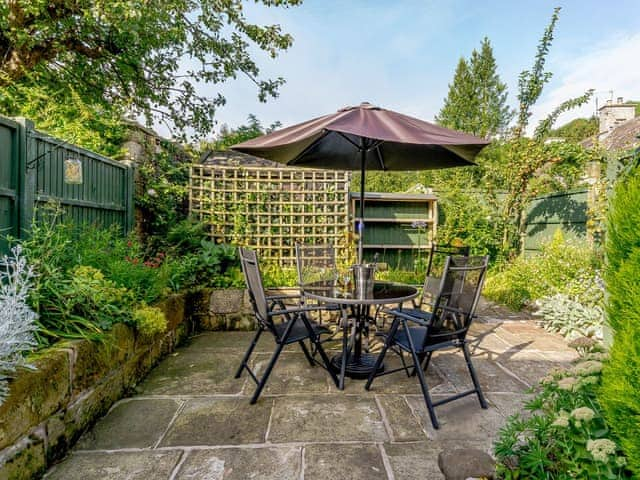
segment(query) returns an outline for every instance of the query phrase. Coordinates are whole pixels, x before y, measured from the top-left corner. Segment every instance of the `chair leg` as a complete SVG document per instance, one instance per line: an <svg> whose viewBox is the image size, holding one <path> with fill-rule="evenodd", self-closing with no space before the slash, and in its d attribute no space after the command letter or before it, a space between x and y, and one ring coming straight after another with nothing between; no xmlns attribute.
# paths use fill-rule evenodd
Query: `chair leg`
<svg viewBox="0 0 640 480"><path fill-rule="evenodd" d="M259 382L255 391L251 399L250 404L254 404L256 403L261 392L265 385L278 358L284 347L284 343L278 343L275 351L266 369L264 374Z"/></svg>
<svg viewBox="0 0 640 480"><path fill-rule="evenodd" d="M425 358L425 354L423 353L419 354L417 354L418 358L420 361L420 363L419 364L415 364L413 369L411 375L415 377L417 374L417 370L422 364Z"/></svg>
<svg viewBox="0 0 640 480"><path fill-rule="evenodd" d="M348 346L348 319L346 315L343 315L343 329L342 352L342 357L338 389L340 390L344 390L344 386L346 371L346 367L348 360L350 352Z"/></svg>
<svg viewBox="0 0 640 480"><path fill-rule="evenodd" d="M428 352L425 359L424 358L423 371L426 373L428 369L433 352Z"/></svg>
<svg viewBox="0 0 640 480"><path fill-rule="evenodd" d="M237 371L235 375L236 379L240 377L244 369L247 365L249 359L252 353L256 346L261 335L264 330L261 325L258 330L246 352L244 356L240 366Z"/></svg>
<svg viewBox="0 0 640 480"><path fill-rule="evenodd" d="M303 340L301 340L298 342L305 356L311 367L315 367L315 362L313 358Z"/></svg>
<svg viewBox="0 0 640 480"><path fill-rule="evenodd" d="M320 342L320 336L318 335L312 342L316 345L316 350L320 355L325 365L326 369L329 373L336 387L339 387L339 382L338 378L332 368L330 360Z"/></svg>
<svg viewBox="0 0 640 480"><path fill-rule="evenodd" d="M371 372L365 385L365 390L370 390L371 385L383 361L387 351L390 346L386 341L382 350L378 356L372 371Z"/></svg>
<svg viewBox="0 0 640 480"><path fill-rule="evenodd" d="M428 389L424 372L421 367L420 360L417 353L412 350L412 355L415 367L414 369L417 374L425 401L429 414L432 425L434 429L439 429L439 424L436 417L434 408Z"/></svg>
<svg viewBox="0 0 640 480"><path fill-rule="evenodd" d="M467 347L467 342L462 342L462 348L465 358L466 363L476 391L478 398L480 404L483 409L487 409L488 407L486 400L484 396L480 385L474 368L472 363L470 354Z"/></svg>

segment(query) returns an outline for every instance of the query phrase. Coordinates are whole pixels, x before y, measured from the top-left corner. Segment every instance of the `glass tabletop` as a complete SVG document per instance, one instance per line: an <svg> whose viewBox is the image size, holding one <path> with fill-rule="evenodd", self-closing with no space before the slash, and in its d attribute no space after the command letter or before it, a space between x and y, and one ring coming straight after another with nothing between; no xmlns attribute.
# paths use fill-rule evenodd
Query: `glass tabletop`
<svg viewBox="0 0 640 480"><path fill-rule="evenodd" d="M305 296L315 299L330 303L349 304L384 304L401 303L414 298L418 295L418 289L412 286L398 283L389 282L375 281L371 287L366 289L358 289L352 285L346 288L338 285L335 281L316 281L318 282L309 283L302 286L302 291Z"/></svg>

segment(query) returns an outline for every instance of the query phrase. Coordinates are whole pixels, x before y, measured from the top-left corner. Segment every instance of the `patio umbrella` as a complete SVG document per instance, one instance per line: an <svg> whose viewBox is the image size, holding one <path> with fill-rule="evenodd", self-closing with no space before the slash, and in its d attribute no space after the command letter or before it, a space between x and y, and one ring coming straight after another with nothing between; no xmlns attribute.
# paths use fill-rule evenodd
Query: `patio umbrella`
<svg viewBox="0 0 640 480"><path fill-rule="evenodd" d="M358 260L362 263L362 247L364 228L364 195L366 170L398 171L435 169L474 165L473 158L490 142L467 134L445 128L411 117L365 103L358 106L344 108L335 113L310 120L233 146L233 150L257 156L290 166L296 166L338 170L352 170L361 172L360 201L358 224Z"/></svg>

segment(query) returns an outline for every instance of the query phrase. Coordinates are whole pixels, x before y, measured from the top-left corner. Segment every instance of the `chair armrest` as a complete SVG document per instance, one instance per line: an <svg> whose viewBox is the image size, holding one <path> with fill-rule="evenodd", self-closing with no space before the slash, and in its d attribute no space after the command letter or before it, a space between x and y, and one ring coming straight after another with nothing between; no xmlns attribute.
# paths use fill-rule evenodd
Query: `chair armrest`
<svg viewBox="0 0 640 480"><path fill-rule="evenodd" d="M323 310L322 308L316 307L295 307L293 308L283 309L279 310L275 310L268 312L268 316L273 317L273 316L286 315L301 313Z"/></svg>
<svg viewBox="0 0 640 480"><path fill-rule="evenodd" d="M420 318L415 317L401 310L393 309L391 310L384 310L385 313L392 315L395 317L399 317L425 327L430 327L431 323L424 320Z"/></svg>
<svg viewBox="0 0 640 480"><path fill-rule="evenodd" d="M301 297L301 294L281 294L279 295L267 295L266 297L267 301L283 300L290 299L297 299Z"/></svg>

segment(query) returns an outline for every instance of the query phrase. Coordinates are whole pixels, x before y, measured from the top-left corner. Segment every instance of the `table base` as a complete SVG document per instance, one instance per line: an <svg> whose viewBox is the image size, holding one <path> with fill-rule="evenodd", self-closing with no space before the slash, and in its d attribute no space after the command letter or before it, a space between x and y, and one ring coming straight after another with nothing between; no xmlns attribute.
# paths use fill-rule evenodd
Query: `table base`
<svg viewBox="0 0 640 480"><path fill-rule="evenodd" d="M378 354L361 353L359 360L352 355L349 361L347 362L346 367L345 375L351 378L358 379L366 379L374 369ZM338 354L331 359L331 364L334 370L339 374L341 370L343 354ZM384 363L378 368L378 373L384 371Z"/></svg>

